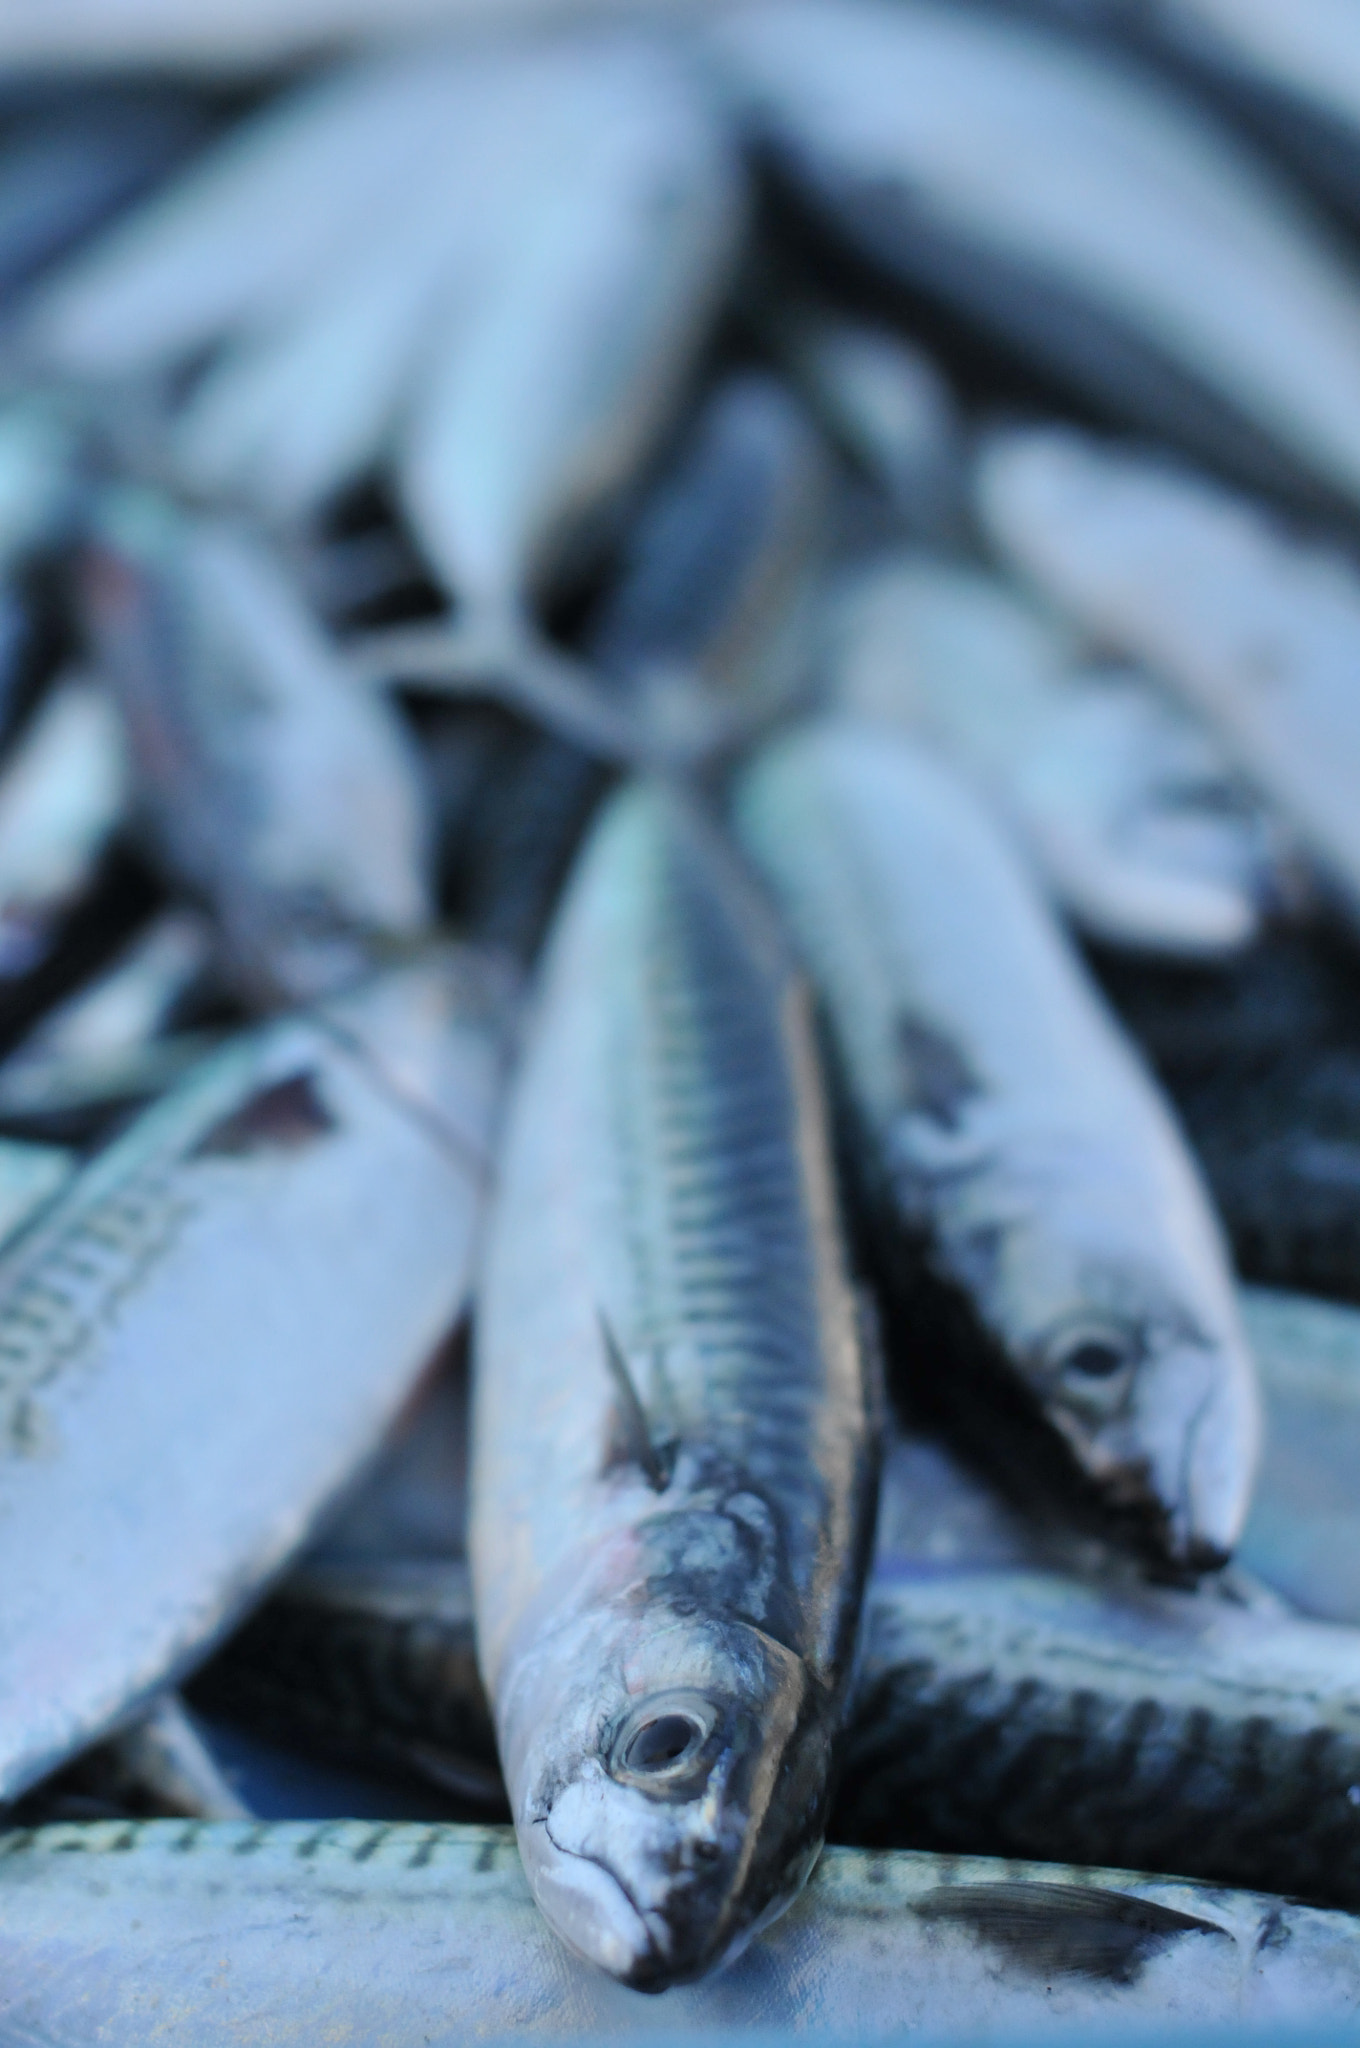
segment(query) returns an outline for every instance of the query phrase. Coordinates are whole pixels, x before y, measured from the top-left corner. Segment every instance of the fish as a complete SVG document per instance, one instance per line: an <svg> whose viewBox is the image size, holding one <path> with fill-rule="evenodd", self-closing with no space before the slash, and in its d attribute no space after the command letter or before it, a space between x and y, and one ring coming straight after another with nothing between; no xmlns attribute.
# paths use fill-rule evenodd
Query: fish
<svg viewBox="0 0 1360 2048"><path fill-rule="evenodd" d="M879 271L979 329L1018 361L1094 404L1252 482L1352 516L1360 491L1360 277L1343 247L1272 167L1167 81L1035 22L923 0L756 0L714 20L705 38L751 133L834 232Z"/></svg>
<svg viewBox="0 0 1360 2048"><path fill-rule="evenodd" d="M100 679L85 670L69 668L52 683L0 765L0 983L26 977L52 953L67 918L94 883L114 837L128 816L131 792L127 752L118 715Z"/></svg>
<svg viewBox="0 0 1360 2048"><path fill-rule="evenodd" d="M766 320L772 342L832 438L879 493L902 530L920 539L946 545L961 541L964 527L966 462L960 413L945 376L928 353L886 325L849 317L816 304L796 304L775 308Z"/></svg>
<svg viewBox="0 0 1360 2048"><path fill-rule="evenodd" d="M600 49L576 124L538 177L519 232L470 305L459 306L448 343L435 336L409 396L393 467L396 494L436 582L458 606L452 624L417 624L368 638L354 659L390 678L458 688L496 684L516 708L542 718L585 746L628 758L638 745L633 728L572 661L546 639L533 608L596 550L674 417L732 274L746 224L746 192L736 147L694 71L662 45L623 38Z"/></svg>
<svg viewBox="0 0 1360 2048"><path fill-rule="evenodd" d="M186 91L86 86L63 95L10 125L0 146L0 299L13 300L41 274L181 165L209 137L211 120L204 100Z"/></svg>
<svg viewBox="0 0 1360 2048"><path fill-rule="evenodd" d="M1360 920L1360 830L1352 798L1360 768L1360 712L1355 707L1352 677L1360 649L1360 576L1339 547L1294 537L1269 509L1150 450L1111 445L1071 427L1048 426L997 434L983 447L975 481L980 514L996 547L1030 580L1089 631L1147 666L1207 724L1238 769L1276 810L1343 914Z"/></svg>
<svg viewBox="0 0 1360 2048"><path fill-rule="evenodd" d="M646 727L680 749L738 748L751 733L776 720L807 686L811 619L829 535L831 480L828 455L805 410L782 382L766 373L742 370L721 380L707 397L629 530L615 578L598 607L584 643L589 667L614 700L633 707ZM481 941L527 958L539 942L570 855L609 779L606 766L563 738L547 732L531 739L520 761L485 802L486 819L467 858L466 918Z"/></svg>
<svg viewBox="0 0 1360 2048"><path fill-rule="evenodd" d="M366 0L253 0L232 9L205 6L188 14L162 0L48 0L39 16L18 15L0 20L0 63L15 67L18 76L49 70L83 72L141 65L221 82L248 81L306 61L330 56L337 48L379 46L443 27L463 31L580 27L584 22L614 17L671 24L718 0L560 0L391 0L378 18Z"/></svg>
<svg viewBox="0 0 1360 2048"><path fill-rule="evenodd" d="M162 1692L131 1723L81 1758L65 1775L74 1788L79 1787L87 1800L108 1802L140 1814L224 1822L249 1820L254 1817L226 1778L197 1722L177 1692Z"/></svg>
<svg viewBox="0 0 1360 2048"><path fill-rule="evenodd" d="M212 1034L204 1029L171 1029L178 1008L208 975L214 940L207 920L195 911L176 908L163 911L129 941L112 963L42 1015L0 1064L0 1119L70 1115L152 1095L211 1050Z"/></svg>
<svg viewBox="0 0 1360 2048"><path fill-rule="evenodd" d="M313 519L339 494L391 454L408 386L418 376L436 331L443 347L476 304L478 290L522 233L525 189L559 155L564 121L570 129L575 101L601 84L590 77L594 46L529 45L507 39L467 53L447 84L443 123L425 139L418 172L388 203L388 217L329 266L314 292L258 332L246 333L204 373L173 420L172 465L190 491L250 503L272 522Z"/></svg>
<svg viewBox="0 0 1360 2048"><path fill-rule="evenodd" d="M600 812L574 867L548 942L534 1019L512 1097L488 1230L474 1354L470 1550L479 1654L528 1884L566 1946L629 1986L652 1990L699 1977L729 1957L795 1898L818 1854L872 1528L878 1401L843 1245L807 996L767 912L710 820L674 787L628 784Z"/></svg>
<svg viewBox="0 0 1360 2048"><path fill-rule="evenodd" d="M369 1454L466 1305L506 1051L507 972L468 951L435 949L310 1013L295 1012L236 1035L101 1149L0 1252L0 1552L12 1545L12 1568L0 1571L0 1800L12 1800L190 1669L296 1550Z"/></svg>
<svg viewBox="0 0 1360 2048"><path fill-rule="evenodd" d="M1280 834L1245 789L1210 732L1169 701L1152 677L1130 665L1098 660L1064 620L980 566L921 551L888 551L844 581L827 630L838 704L843 710L934 739L1001 810L1023 841L1053 899L1087 936L1108 945L1190 962L1228 960L1258 940L1268 914L1285 900L1287 856Z"/></svg>
<svg viewBox="0 0 1360 2048"><path fill-rule="evenodd" d="M941 759L902 735L834 716L774 740L740 778L732 804L737 836L772 892L819 992L843 1115L845 1150L884 1284L897 1306L903 1374L966 1430L1004 1409L1029 1449L1002 1433L999 1460L1038 1479L1046 1455L1061 1486L1092 1495L1134 1544L1187 1573L1222 1564L1242 1529L1259 1450L1259 1399L1218 1224L1169 1108L1082 969L1007 836Z"/></svg>
<svg viewBox="0 0 1360 2048"><path fill-rule="evenodd" d="M447 122L461 113L462 54L423 46L331 66L296 88L275 93L186 168L44 277L25 301L14 342L22 361L35 375L109 387L163 376L224 339L264 328L307 299L332 266L347 259L357 239L389 218Z"/></svg>
<svg viewBox="0 0 1360 2048"><path fill-rule="evenodd" d="M427 820L414 753L391 705L356 688L337 649L311 614L264 535L240 520L185 512L156 492L128 484L98 501L79 583L91 637L124 723L134 770L134 798L148 842L168 875L209 903L241 985L264 1001L315 996L357 971L376 945L417 940L433 923Z"/></svg>
<svg viewBox="0 0 1360 2048"><path fill-rule="evenodd" d="M278 2044L325 2039L339 2048L380 2040L401 2048L456 2035L609 2036L772 2027L861 2039L982 2035L1046 2038L1067 2022L1091 2031L1146 2028L1132 2038L1187 2044L1212 2028L1254 2026L1276 2041L1292 2026L1347 2033L1360 1995L1360 1931L1352 1917L1253 1892L1061 1865L831 1849L822 1857L804 1898L720 1977L649 2004L564 1953L539 1918L509 1829L356 1821L228 1824L155 1820L12 1831L0 1845L0 2023L16 2037L130 2048L172 2008L180 2031L233 2042L257 2034L263 2012Z"/></svg>

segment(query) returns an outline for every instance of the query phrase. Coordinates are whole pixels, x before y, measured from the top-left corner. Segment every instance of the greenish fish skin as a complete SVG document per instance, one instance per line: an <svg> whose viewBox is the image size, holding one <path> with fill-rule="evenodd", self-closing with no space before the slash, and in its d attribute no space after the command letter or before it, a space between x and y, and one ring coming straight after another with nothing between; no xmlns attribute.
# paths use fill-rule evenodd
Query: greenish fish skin
<svg viewBox="0 0 1360 2048"><path fill-rule="evenodd" d="M1126 2027L1176 2040L1178 2028L1310 2026L1346 2035L1360 2003L1360 1924L1347 1916L1256 1893L1065 1865L827 1849L801 1899L717 1980L672 1990L658 2009L565 1953L539 1916L509 1828L354 1823L213 1824L157 1821L56 1826L0 1836L0 2025L20 2040L59 2040L68 2048L140 2048L169 2015L179 2036L243 2048L267 2034L278 2048L325 2040L336 2048L421 2048L422 2043L484 2037L583 2038L755 2028L874 2040L919 2030L928 2037L1046 2038L1068 2023L1089 2039Z"/></svg>
<svg viewBox="0 0 1360 2048"><path fill-rule="evenodd" d="M965 1421L987 1390L1045 1419L1072 1468L1141 1543L1178 1569L1205 1570L1230 1554L1247 1511L1260 1437L1259 1398L1218 1229L1187 1150L1157 1090L1101 1003L1009 842L946 765L904 737L830 718L774 742L745 774L735 798L738 833L774 893L818 988L846 1114L847 1149L887 1282L904 1310L914 1381Z"/></svg>
<svg viewBox="0 0 1360 2048"><path fill-rule="evenodd" d="M877 1402L847 1278L808 1002L770 918L712 823L665 785L637 784L610 800L580 855L550 939L534 1027L513 1101L488 1241L473 1383L471 1551L479 1647L515 1822L533 1893L568 1945L626 1983L651 1990L704 1975L796 1895L819 1851L873 1519Z"/></svg>

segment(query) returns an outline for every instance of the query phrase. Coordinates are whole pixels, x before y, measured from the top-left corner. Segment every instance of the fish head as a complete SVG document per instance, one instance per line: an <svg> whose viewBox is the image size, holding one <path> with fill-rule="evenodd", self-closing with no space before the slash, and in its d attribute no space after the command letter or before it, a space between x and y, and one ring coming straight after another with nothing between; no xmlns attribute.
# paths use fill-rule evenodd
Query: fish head
<svg viewBox="0 0 1360 2048"><path fill-rule="evenodd" d="M1143 1527L1152 1545L1174 1567L1196 1573L1227 1562L1245 1521L1258 1456L1260 1427L1258 1398L1248 1350L1233 1315L1208 1320L1166 1310L1140 1314L1088 1307L1050 1327L1032 1355L1042 1405L1084 1470L1115 1511Z"/></svg>
<svg viewBox="0 0 1360 2048"><path fill-rule="evenodd" d="M580 1690L552 1713L548 1738L541 1712L524 1716L543 1732L517 1742L515 1706L501 1716L502 1749L526 1874L545 1916L572 1949L633 1988L657 1991L695 1979L731 1957L796 1895L816 1859L823 1834L833 1716L801 1658L747 1622L650 1609L645 1616L613 1615L578 1633Z"/></svg>

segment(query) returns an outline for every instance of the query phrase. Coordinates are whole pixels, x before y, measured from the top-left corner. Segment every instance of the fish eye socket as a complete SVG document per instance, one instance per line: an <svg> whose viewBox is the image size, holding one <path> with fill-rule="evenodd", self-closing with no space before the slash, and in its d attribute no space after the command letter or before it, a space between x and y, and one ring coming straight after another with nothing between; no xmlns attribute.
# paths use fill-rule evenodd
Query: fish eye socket
<svg viewBox="0 0 1360 2048"><path fill-rule="evenodd" d="M1045 1362L1051 1374L1069 1384L1096 1390L1106 1388L1138 1362L1143 1352L1135 1330L1115 1324L1093 1323L1067 1327L1057 1333L1046 1348Z"/></svg>
<svg viewBox="0 0 1360 2048"><path fill-rule="evenodd" d="M690 1777L701 1760L707 1762L705 1754L718 1717L712 1706L698 1695L666 1695L641 1703L626 1719L612 1747L611 1770L616 1777L645 1787L652 1785L662 1790Z"/></svg>

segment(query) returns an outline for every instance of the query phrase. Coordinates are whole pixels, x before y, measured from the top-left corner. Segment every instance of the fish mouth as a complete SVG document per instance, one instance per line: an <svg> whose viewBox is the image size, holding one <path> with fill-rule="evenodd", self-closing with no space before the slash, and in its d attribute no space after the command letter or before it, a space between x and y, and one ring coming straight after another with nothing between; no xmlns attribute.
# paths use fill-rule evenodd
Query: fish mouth
<svg viewBox="0 0 1360 2048"><path fill-rule="evenodd" d="M648 1921L615 1872L601 1860L561 1844L552 1835L549 1817L543 1816L521 1835L521 1855L534 1897L552 1927L572 1952L632 1989L663 1989L666 1963Z"/></svg>

